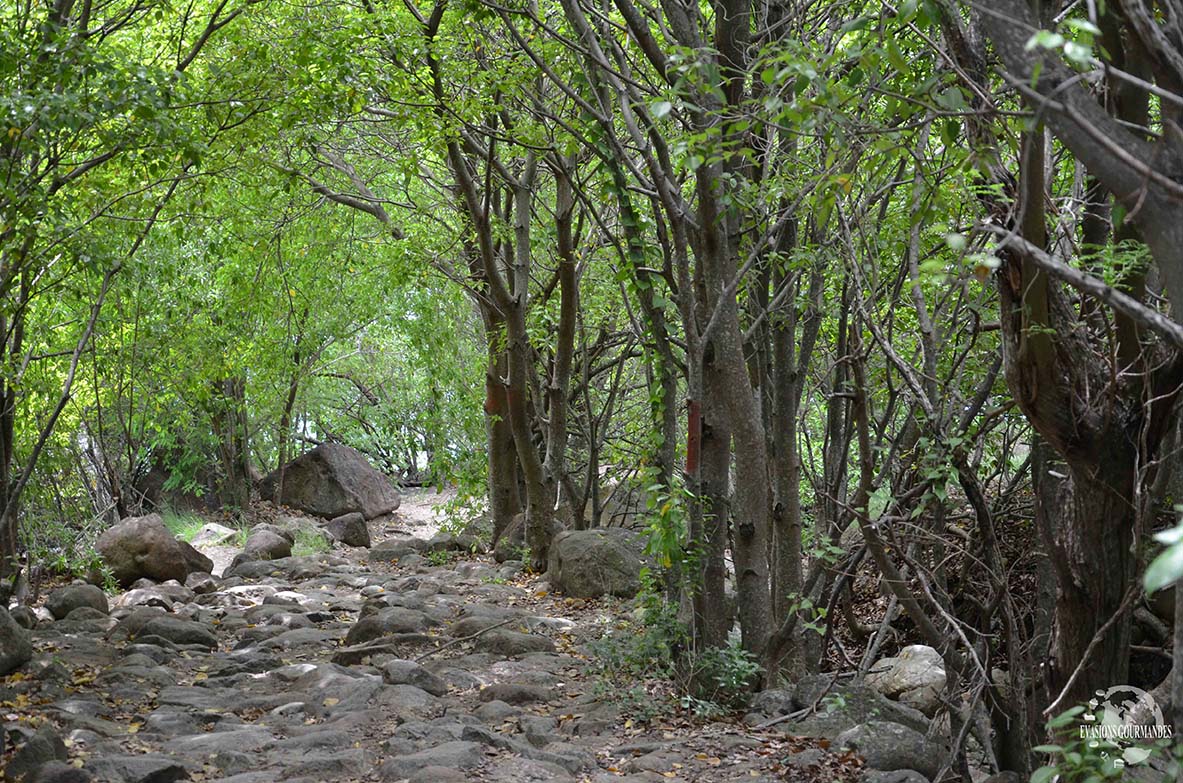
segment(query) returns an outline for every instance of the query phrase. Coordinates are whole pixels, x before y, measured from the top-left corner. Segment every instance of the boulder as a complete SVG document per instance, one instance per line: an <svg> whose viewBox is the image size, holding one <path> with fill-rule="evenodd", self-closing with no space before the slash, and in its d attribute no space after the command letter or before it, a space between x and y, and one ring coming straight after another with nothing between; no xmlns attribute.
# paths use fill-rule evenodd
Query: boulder
<svg viewBox="0 0 1183 783"><path fill-rule="evenodd" d="M613 528L562 532L554 538L550 550L547 578L557 590L571 597L594 597L609 595L632 598L640 589L640 571L644 563L643 542L640 536L628 530Z"/></svg>
<svg viewBox="0 0 1183 783"><path fill-rule="evenodd" d="M30 660L32 656L33 650L28 632L15 621L5 608L0 605L0 676L10 673Z"/></svg>
<svg viewBox="0 0 1183 783"><path fill-rule="evenodd" d="M326 526L326 530L335 540L348 546L369 548L372 542L367 524L364 515L359 512L353 512L331 519Z"/></svg>
<svg viewBox="0 0 1183 783"><path fill-rule="evenodd" d="M254 529L247 539L244 548L244 554L251 560L272 560L290 557L292 552L292 542L284 536L267 529Z"/></svg>
<svg viewBox="0 0 1183 783"><path fill-rule="evenodd" d="M948 749L914 730L900 724L883 721L871 721L858 725L840 734L835 741L837 747L853 750L864 758L869 768L882 771L913 770L930 779L934 779L948 755Z"/></svg>
<svg viewBox="0 0 1183 783"><path fill-rule="evenodd" d="M930 728L930 720L918 711L901 703L890 700L864 683L837 684L829 674L804 675L789 691L776 691L776 696L764 700L757 698L752 705L757 711L744 718L747 723L758 724L767 719L782 717L789 713L804 711L809 714L799 720L780 724L783 730L793 735L829 739L860 724L876 720L897 723L921 733L927 733Z"/></svg>
<svg viewBox="0 0 1183 783"><path fill-rule="evenodd" d="M177 540L168 530L157 513L144 516L125 519L103 533L94 546L118 581L126 586L140 578L147 578L157 581L175 580L182 582L193 572L211 572L212 562L188 544Z"/></svg>
<svg viewBox="0 0 1183 783"><path fill-rule="evenodd" d="M72 611L80 607L90 607L104 614L109 613L109 605L105 593L99 588L93 585L82 583L78 583L59 588L50 592L46 600L46 607L56 620L64 619Z"/></svg>
<svg viewBox="0 0 1183 783"><path fill-rule="evenodd" d="M329 519L358 511L368 520L396 510L400 502L399 494L388 478L374 468L359 451L339 444L325 443L284 465L283 498L274 497L279 475L278 470L264 478L259 487L260 496L265 499Z"/></svg>
<svg viewBox="0 0 1183 783"><path fill-rule="evenodd" d="M940 698L946 683L946 674L942 658L934 648L926 645L912 645L904 648L896 657L885 657L872 666L865 680L867 684L881 694L914 708L931 717L941 706Z"/></svg>

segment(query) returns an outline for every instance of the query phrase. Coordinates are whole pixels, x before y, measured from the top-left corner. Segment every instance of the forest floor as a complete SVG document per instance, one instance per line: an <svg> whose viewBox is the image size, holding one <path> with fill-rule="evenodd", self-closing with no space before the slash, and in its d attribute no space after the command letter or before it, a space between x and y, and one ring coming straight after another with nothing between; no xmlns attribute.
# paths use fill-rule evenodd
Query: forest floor
<svg viewBox="0 0 1183 783"><path fill-rule="evenodd" d="M447 551L406 555L392 563L358 548L252 564L245 575L211 581L203 594L168 585L128 592L113 600L114 617L76 610L77 617L39 625L33 634L37 657L19 673L0 680L0 711L11 733L38 729L64 739L70 766L81 767L103 782L155 783L179 780L267 783L271 781L595 781L854 781L862 771L853 755L826 751L826 742L790 737L777 727L754 728L733 717L704 721L683 710L660 708L654 683L638 680L631 689L605 679L592 643L628 624L634 606L618 599L574 600L551 594L543 580L485 556ZM375 540L432 537L440 527L436 507L448 497L413 490L395 517L372 530Z"/></svg>

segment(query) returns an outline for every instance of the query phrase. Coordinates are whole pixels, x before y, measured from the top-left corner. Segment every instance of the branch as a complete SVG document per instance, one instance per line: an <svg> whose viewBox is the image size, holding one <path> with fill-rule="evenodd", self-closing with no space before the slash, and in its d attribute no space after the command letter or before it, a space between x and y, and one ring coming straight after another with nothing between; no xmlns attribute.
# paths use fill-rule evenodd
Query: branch
<svg viewBox="0 0 1183 783"><path fill-rule="evenodd" d="M1050 275L1066 283L1074 288L1103 302L1119 313L1156 332L1177 349L1183 350L1183 325L1176 323L1160 313L1098 279L1061 261L1054 258L1040 248L1001 226L981 223L980 228L1000 238L999 248L1011 247L1024 254L1031 262Z"/></svg>

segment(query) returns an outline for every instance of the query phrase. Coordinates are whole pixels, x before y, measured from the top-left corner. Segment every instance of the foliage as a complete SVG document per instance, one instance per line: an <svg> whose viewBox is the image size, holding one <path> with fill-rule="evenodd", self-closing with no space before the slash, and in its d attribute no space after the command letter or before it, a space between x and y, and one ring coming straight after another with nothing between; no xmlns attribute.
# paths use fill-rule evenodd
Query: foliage
<svg viewBox="0 0 1183 783"><path fill-rule="evenodd" d="M1049 783L1056 780L1065 783L1094 783L1105 779L1120 780L1128 778L1130 769L1139 769L1141 765L1166 760L1169 767L1166 779L1172 779L1179 767L1178 751L1182 746L1172 746L1171 740L1148 741L1126 751L1125 755L1135 754L1127 760L1120 745L1102 740L1089 740L1081 737L1078 727L1086 710L1081 705L1070 709L1051 719L1047 725L1049 734L1058 740L1058 744L1036 746L1033 751L1050 756L1049 762L1035 770L1031 777L1031 783Z"/></svg>

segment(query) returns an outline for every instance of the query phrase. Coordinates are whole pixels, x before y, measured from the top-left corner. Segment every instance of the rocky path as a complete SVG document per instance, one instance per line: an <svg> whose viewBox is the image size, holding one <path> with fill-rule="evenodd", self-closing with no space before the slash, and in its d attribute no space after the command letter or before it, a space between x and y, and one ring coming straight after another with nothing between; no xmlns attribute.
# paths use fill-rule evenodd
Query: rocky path
<svg viewBox="0 0 1183 783"><path fill-rule="evenodd" d="M454 551L454 539L395 536L368 549L241 564L228 577L140 587L104 606L90 586L73 586L56 594L58 620L36 624L34 661L0 681L0 703L9 741L24 742L20 751L7 753L6 779L59 783L94 780L116 783L163 783L179 780L267 783L271 781L597 781L716 781L843 780L859 763L788 735L780 727L750 728L739 722L635 724L615 695L598 686L587 648L628 608L615 599L574 602L549 594L541 580L521 574L520 565ZM765 699L770 715L788 708Z"/></svg>

